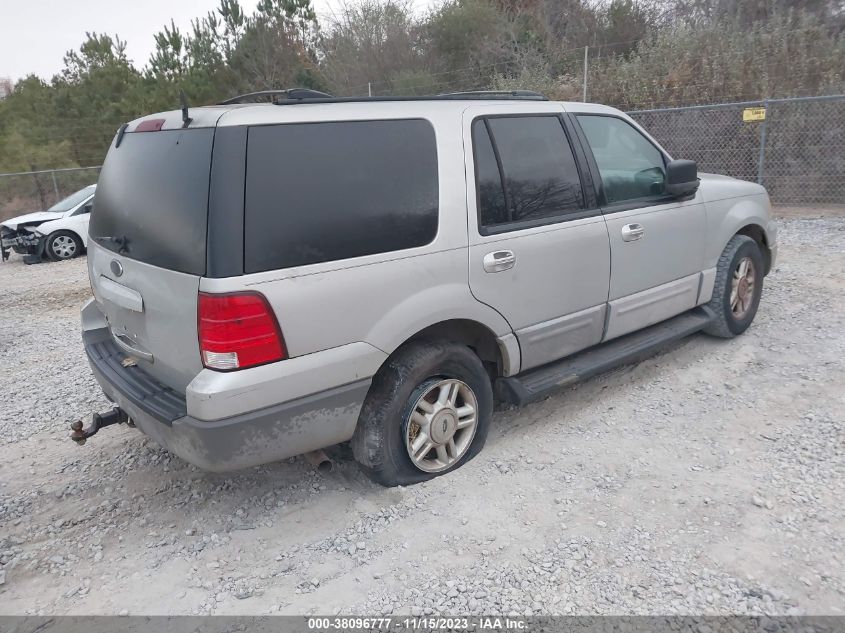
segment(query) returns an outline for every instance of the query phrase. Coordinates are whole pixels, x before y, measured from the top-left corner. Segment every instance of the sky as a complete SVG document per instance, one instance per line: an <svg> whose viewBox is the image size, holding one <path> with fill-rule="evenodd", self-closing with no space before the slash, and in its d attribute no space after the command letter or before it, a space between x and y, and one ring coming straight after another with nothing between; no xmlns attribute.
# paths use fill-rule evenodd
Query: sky
<svg viewBox="0 0 845 633"><path fill-rule="evenodd" d="M69 49L77 49L84 40L86 31L119 35L127 44L127 53L138 69L146 64L154 48L153 35L172 19L183 31L189 30L191 19L205 15L220 5L218 0L0 0L0 78L8 77L15 81L33 72L47 80L63 68L63 56ZM324 13L337 6L338 0L312 0L318 14ZM240 0L247 13L252 13L258 0Z"/></svg>

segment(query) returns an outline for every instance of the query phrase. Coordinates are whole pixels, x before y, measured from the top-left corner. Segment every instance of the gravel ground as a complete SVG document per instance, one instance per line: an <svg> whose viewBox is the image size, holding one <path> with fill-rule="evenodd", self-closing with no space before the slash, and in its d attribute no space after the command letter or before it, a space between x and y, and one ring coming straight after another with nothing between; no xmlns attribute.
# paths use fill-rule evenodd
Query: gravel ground
<svg viewBox="0 0 845 633"><path fill-rule="evenodd" d="M845 217L782 220L780 261L767 281L756 324L741 338L728 342L697 335L650 360L601 376L524 409L497 411L486 449L457 473L411 488L384 489L367 482L342 448L334 471L320 475L300 458L228 476L201 473L127 427L109 427L81 449L66 439L70 421L107 406L90 373L79 342L78 308L89 293L84 260L27 267L18 258L0 266L0 354L3 402L0 418L0 614L149 614L378 613L687 614L780 613L842 614L845 607L843 552L845 476Z"/></svg>

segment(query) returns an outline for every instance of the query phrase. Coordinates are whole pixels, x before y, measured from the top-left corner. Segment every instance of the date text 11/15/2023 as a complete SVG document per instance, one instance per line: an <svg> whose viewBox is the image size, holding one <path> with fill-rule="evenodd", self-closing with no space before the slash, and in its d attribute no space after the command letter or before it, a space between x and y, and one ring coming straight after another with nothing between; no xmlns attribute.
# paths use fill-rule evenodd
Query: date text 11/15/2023
<svg viewBox="0 0 845 633"><path fill-rule="evenodd" d="M337 617L314 617L308 618L307 627L311 631L378 630L403 629L408 630L445 630L449 631L460 630L510 630L519 631L527 629L525 619L495 616L483 617L442 617L430 616L408 617Z"/></svg>

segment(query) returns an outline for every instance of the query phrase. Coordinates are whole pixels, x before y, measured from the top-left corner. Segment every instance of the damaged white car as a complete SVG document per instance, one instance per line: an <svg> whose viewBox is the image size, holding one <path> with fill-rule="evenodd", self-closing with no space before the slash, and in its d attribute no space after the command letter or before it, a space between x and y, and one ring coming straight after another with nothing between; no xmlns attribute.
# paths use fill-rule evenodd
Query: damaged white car
<svg viewBox="0 0 845 633"><path fill-rule="evenodd" d="M27 214L10 219L0 223L0 252L4 261L8 259L11 251L25 256L27 263L35 263L46 257L53 260L61 260L73 258L84 252L87 245L89 219L95 196L96 183L80 190L62 200L47 210Z"/></svg>

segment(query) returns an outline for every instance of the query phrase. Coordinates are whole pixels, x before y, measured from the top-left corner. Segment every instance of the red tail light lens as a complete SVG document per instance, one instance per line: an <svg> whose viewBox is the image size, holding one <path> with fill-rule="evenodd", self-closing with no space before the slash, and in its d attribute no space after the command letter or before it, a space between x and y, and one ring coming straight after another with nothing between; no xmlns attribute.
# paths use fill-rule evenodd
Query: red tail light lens
<svg viewBox="0 0 845 633"><path fill-rule="evenodd" d="M282 360L287 357L285 343L275 315L265 297L256 291L242 293L220 294L198 293L198 330L200 349L204 366L216 370L236 370Z"/></svg>

